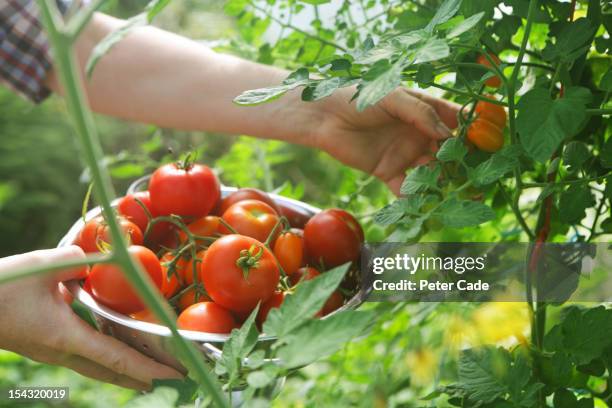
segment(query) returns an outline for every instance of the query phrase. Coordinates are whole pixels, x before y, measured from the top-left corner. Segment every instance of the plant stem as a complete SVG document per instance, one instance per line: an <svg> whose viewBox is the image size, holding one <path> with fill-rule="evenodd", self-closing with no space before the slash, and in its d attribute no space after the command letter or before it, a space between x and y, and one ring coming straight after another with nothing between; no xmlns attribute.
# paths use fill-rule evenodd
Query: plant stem
<svg viewBox="0 0 612 408"><path fill-rule="evenodd" d="M87 107L87 103L80 81L79 69L72 48L75 38L68 35L60 28L58 12L53 0L37 0L54 51L56 68L63 86L69 112L73 120L94 184L94 192L108 223L114 245L113 258L121 267L127 279L135 288L146 305L162 323L171 330L177 350L192 373L199 381L202 386L210 395L215 405L223 407L228 406L226 400L216 379L208 370L201 354L192 343L186 341L178 332L175 322L176 318L157 290L130 256L123 235L115 218L110 202L114 194L109 174L101 165L103 154L91 113Z"/></svg>

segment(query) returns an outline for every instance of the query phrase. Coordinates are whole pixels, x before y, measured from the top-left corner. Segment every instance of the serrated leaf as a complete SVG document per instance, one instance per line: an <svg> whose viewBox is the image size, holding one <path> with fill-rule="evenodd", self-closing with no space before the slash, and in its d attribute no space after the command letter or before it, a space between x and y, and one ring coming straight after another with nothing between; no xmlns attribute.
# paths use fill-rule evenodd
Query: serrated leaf
<svg viewBox="0 0 612 408"><path fill-rule="evenodd" d="M565 146L563 153L563 160L568 167L569 172L575 172L579 171L582 166L591 156L587 146L583 142L572 141Z"/></svg>
<svg viewBox="0 0 612 408"><path fill-rule="evenodd" d="M443 202L434 214L445 226L453 228L461 228L478 225L489 221L495 219L495 214L489 206L479 202L468 200L460 200L452 198Z"/></svg>
<svg viewBox="0 0 612 408"><path fill-rule="evenodd" d="M445 0L437 9L436 13L425 28L426 31L431 32L437 26L449 20L456 14L459 9L461 5L461 0Z"/></svg>
<svg viewBox="0 0 612 408"><path fill-rule="evenodd" d="M469 174L471 178L476 186L482 186L493 183L498 180L507 173L513 170L519 163L518 157L519 151L512 146L508 146L508 147L499 151L494 154L486 161L480 164Z"/></svg>
<svg viewBox="0 0 612 408"><path fill-rule="evenodd" d="M312 85L306 88L305 89L302 95L302 99L306 101L316 101L331 95L336 89L353 85L357 81L347 77L333 77L317 81Z"/></svg>
<svg viewBox="0 0 612 408"><path fill-rule="evenodd" d="M377 103L388 94L401 84L401 77L404 61L401 59L389 66L388 66L386 70L377 73L375 78L363 82L359 86L359 93L357 97L357 102L356 106L358 111L362 111L368 107Z"/></svg>
<svg viewBox="0 0 612 408"><path fill-rule="evenodd" d="M233 329L229 339L225 342L221 359L223 365L229 374L230 378L235 378L238 374L242 360L246 358L256 345L259 334L255 325L255 320L259 308L259 304L251 313L239 329Z"/></svg>
<svg viewBox="0 0 612 408"><path fill-rule="evenodd" d="M526 93L520 100L517 105L519 112L517 119L517 128L519 132L521 144L528 155L535 160L541 162L547 161L562 141L574 135L579 131L586 116L586 105L590 102L592 95L588 89L580 87L569 87L566 91L563 98L553 100L546 88L535 88Z"/></svg>
<svg viewBox="0 0 612 408"><path fill-rule="evenodd" d="M360 311L344 311L333 314L324 319L317 319L311 320L286 338L287 344L278 350L278 355L284 367L289 368L300 367L332 354L356 337L362 334L375 316L373 311L364 312Z"/></svg>
<svg viewBox="0 0 612 408"><path fill-rule="evenodd" d="M268 373L268 372L264 370L255 371L248 374L247 378L247 382L251 387L256 388L263 388L269 385L275 378Z"/></svg>
<svg viewBox="0 0 612 408"><path fill-rule="evenodd" d="M431 170L428 166L419 166L408 174L401 186L400 191L402 195L418 193L430 189L437 189L437 181L441 170L439 166L438 166Z"/></svg>
<svg viewBox="0 0 612 408"><path fill-rule="evenodd" d="M428 201L429 196L417 195L401 198L386 206L379 210L374 216L374 221L380 225L387 226L395 223L403 217L407 215L419 215L421 206Z"/></svg>
<svg viewBox="0 0 612 408"><path fill-rule="evenodd" d="M559 201L559 216L562 221L569 224L575 224L580 222L586 215L586 209L595 205L595 200L588 186L584 184L576 184L569 187L566 191L561 194Z"/></svg>
<svg viewBox="0 0 612 408"><path fill-rule="evenodd" d="M562 342L563 349L571 356L575 363L579 365L588 363L595 358L601 356L605 349L612 344L612 337L609 335L612 331L612 310L604 308L602 305L594 308L582 310L576 307L570 308L568 313L566 313L561 324Z"/></svg>
<svg viewBox="0 0 612 408"><path fill-rule="evenodd" d="M306 68L300 68L289 75L280 85L263 88L248 90L234 98L233 102L239 105L248 106L252 106L276 100L287 92L300 86L304 86L310 84L309 73Z"/></svg>
<svg viewBox="0 0 612 408"><path fill-rule="evenodd" d="M506 379L507 374L510 368L510 357L506 351L490 347L486 347L478 350L470 349L463 351L459 360L459 377L461 386L467 391L471 400L484 403L490 403L507 392Z"/></svg>
<svg viewBox="0 0 612 408"><path fill-rule="evenodd" d="M454 27L446 34L446 38L450 39L458 36L466 32L471 29L477 24L478 24L483 17L485 12L480 12L467 18L460 23Z"/></svg>
<svg viewBox="0 0 612 408"><path fill-rule="evenodd" d="M275 308L270 311L263 327L264 333L282 338L303 324L318 312L334 290L338 287L350 266L349 262L326 272L311 280L301 282L297 287L293 295L287 296L279 308Z"/></svg>
<svg viewBox="0 0 612 408"><path fill-rule="evenodd" d="M544 59L550 61L554 60L566 62L570 62L586 51L585 46L587 48L596 29L591 22L591 21L585 18L581 18L570 23L566 23L559 33L556 36L556 40L554 44L550 43L545 47L542 53Z"/></svg>
<svg viewBox="0 0 612 408"><path fill-rule="evenodd" d="M443 143L436 155L437 159L443 162L458 161L462 161L467 153L467 148L463 142L458 138L450 138Z"/></svg>
<svg viewBox="0 0 612 408"><path fill-rule="evenodd" d="M407 242L413 239L418 236L422 229L424 222L429 218L427 214L424 216L410 219L405 221L398 225L396 229L392 232L386 240L386 242Z"/></svg>
<svg viewBox="0 0 612 408"><path fill-rule="evenodd" d="M436 38L429 38L426 42L419 47L416 52L414 58L414 64L419 64L427 62L436 61L440 60L449 56L450 54L450 49L446 41L442 39Z"/></svg>

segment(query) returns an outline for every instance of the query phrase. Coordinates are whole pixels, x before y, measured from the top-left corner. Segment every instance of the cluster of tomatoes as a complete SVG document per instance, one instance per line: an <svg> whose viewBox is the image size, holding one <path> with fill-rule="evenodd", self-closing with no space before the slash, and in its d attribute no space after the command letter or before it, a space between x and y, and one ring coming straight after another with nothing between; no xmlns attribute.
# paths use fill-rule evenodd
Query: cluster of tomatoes
<svg viewBox="0 0 612 408"><path fill-rule="evenodd" d="M493 153L501 149L504 144L503 130L506 124L506 112L502 106L485 101L478 101L475 107L474 114L477 116L468 128L467 135L467 139L479 149L484 151ZM493 88L499 88L501 85L501 80L499 76L492 76L485 81L486 85ZM490 67L491 63L484 55L480 55L477 61L479 64ZM501 62L498 57L492 54L489 54L490 59L498 66ZM491 95L486 95L490 99L496 99Z"/></svg>
<svg viewBox="0 0 612 408"><path fill-rule="evenodd" d="M301 281L312 279L330 268L358 260L364 238L362 228L352 215L341 209L327 209L313 216L283 202L274 200L265 192L250 188L240 189L222 198L219 181L211 170L203 165L182 162L164 165L154 172L149 183L149 190L135 193L121 198L117 206L117 221L129 244L128 252L141 266L161 293L179 313L177 323L180 329L226 334L241 324L259 304L257 322L261 326L272 308L279 307ZM144 321L156 322L155 316L147 310L117 264L100 263L93 266L82 285L97 301L116 311ZM100 216L87 221L74 242L87 252L108 251L112 245L109 227L104 219ZM346 298L340 288L331 295L317 316L323 316L342 306Z"/></svg>

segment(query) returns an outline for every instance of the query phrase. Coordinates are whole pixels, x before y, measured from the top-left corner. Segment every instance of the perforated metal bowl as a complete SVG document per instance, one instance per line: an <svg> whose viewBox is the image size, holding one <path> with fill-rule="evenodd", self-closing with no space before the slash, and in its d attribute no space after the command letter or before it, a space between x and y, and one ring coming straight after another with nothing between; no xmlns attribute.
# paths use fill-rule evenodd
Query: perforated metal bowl
<svg viewBox="0 0 612 408"><path fill-rule="evenodd" d="M185 368L181 364L176 357L171 340L171 333L168 327L136 320L115 311L99 303L84 290L77 281L66 282L67 288L77 300L91 312L100 332L114 337L129 345L155 360L184 372ZM195 344L212 368L221 355L224 342L228 339L228 335L181 330L180 333ZM356 308L365 301L368 292L359 285L360 277L358 273L350 280L356 284L352 289L353 295L338 311ZM320 209L299 201L273 194L269 194L273 199L280 203L297 211L311 216L318 213ZM71 245L78 233L86 222L82 219L78 219L59 243L59 247ZM127 194L145 189L149 178L146 176L134 182L128 189ZM257 348L266 348L276 339L263 333L259 338ZM86 213L85 220L89 220L101 214L101 209L97 207ZM222 186L222 196L226 196L237 189L236 188ZM116 207L117 200L111 204Z"/></svg>

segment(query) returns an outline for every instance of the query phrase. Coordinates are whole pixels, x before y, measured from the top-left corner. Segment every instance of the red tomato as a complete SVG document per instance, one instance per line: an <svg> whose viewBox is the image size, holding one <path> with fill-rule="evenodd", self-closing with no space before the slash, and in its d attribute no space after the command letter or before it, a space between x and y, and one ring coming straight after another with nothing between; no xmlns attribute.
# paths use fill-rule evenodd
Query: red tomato
<svg viewBox="0 0 612 408"><path fill-rule="evenodd" d="M320 275L320 272L316 269L312 267L302 267L292 274L288 274L289 283L293 286L297 285L301 280L310 280Z"/></svg>
<svg viewBox="0 0 612 408"><path fill-rule="evenodd" d="M478 118L470 124L467 133L467 139L475 145L480 150L492 153L501 149L504 144L504 138L502 129L501 129L493 123L487 120Z"/></svg>
<svg viewBox="0 0 612 408"><path fill-rule="evenodd" d="M175 270L169 275L168 267L168 263L174 259L174 255L170 253L165 253L160 259L160 263L162 267L163 276L162 283L161 291L165 298L169 299L176 293L180 285L179 278L182 269L187 261L180 259L176 262Z"/></svg>
<svg viewBox="0 0 612 408"><path fill-rule="evenodd" d="M199 236L203 236L208 237L212 236L217 233L220 233L220 218L217 216L210 216L203 217L196 220L187 225L188 230L193 234ZM180 243L183 243L187 241L187 236L183 230L179 230L178 234ZM206 242L199 240L195 240L199 243L204 243Z"/></svg>
<svg viewBox="0 0 612 408"><path fill-rule="evenodd" d="M222 214L230 207L234 204L241 201L248 200L256 200L261 201L267 204L271 207L278 213L277 203L265 192L255 188L241 188L222 199L219 209L219 213Z"/></svg>
<svg viewBox="0 0 612 408"><path fill-rule="evenodd" d="M299 207L295 207L285 203L281 201L277 202L278 211L280 215L286 217L290 225L295 228L299 228L303 229L305 225L312 216L305 210Z"/></svg>
<svg viewBox="0 0 612 408"><path fill-rule="evenodd" d="M310 219L306 225L304 231L304 240L307 257L315 264L323 263L326 268L334 267L349 262L355 261L359 258L360 250L360 246L364 240L363 230L358 222L352 215L345 211L340 209L327 209L317 214Z"/></svg>
<svg viewBox="0 0 612 408"><path fill-rule="evenodd" d="M267 204L263 202L255 200L244 200L236 203L227 209L223 214L222 218L237 231L238 234L245 235L257 239L258 241L265 242L271 232L279 219L277 212ZM225 227L221 227L222 232L229 232Z"/></svg>
<svg viewBox="0 0 612 408"><path fill-rule="evenodd" d="M111 237L110 230L106 222L101 215L92 219L85 224L79 234L78 242L80 247L87 253L99 252L99 246L104 243L111 244ZM123 217L118 217L116 221L131 245L143 245L143 234L141 230L137 225Z"/></svg>
<svg viewBox="0 0 612 408"><path fill-rule="evenodd" d="M212 301L212 299L201 291L197 291L195 288L191 288L180 296L178 303L179 310L182 311L186 309L190 306L194 304L199 302Z"/></svg>
<svg viewBox="0 0 612 408"><path fill-rule="evenodd" d="M285 293L280 291L276 291L266 302L261 305L257 315L256 320L257 324L261 327L261 326L265 321L271 309L275 308L279 308L283 302L285 298Z"/></svg>
<svg viewBox="0 0 612 408"><path fill-rule="evenodd" d="M290 275L294 273L302 266L304 259L304 247L303 230L293 229L279 235L274 244L274 254L276 258L286 274Z"/></svg>
<svg viewBox="0 0 612 408"><path fill-rule="evenodd" d="M206 251L207 250L201 250L196 253L195 264L195 270L194 267L194 261L195 260L191 259L185 263L181 270L181 275L184 282L186 286L190 285L194 283L194 273L195 275L195 279L200 280L199 272L201 268L201 264L203 261Z"/></svg>
<svg viewBox="0 0 612 408"><path fill-rule="evenodd" d="M489 77L485 82L486 85L494 88L499 88L501 84L501 80L498 76ZM483 55L479 55L477 59L477 63L491 68L491 64L487 58ZM495 63L497 67L501 64L501 60L497 56L493 54L489 54L489 56Z"/></svg>
<svg viewBox="0 0 612 408"><path fill-rule="evenodd" d="M503 106L484 101L478 101L475 108L475 113L477 114L477 118L482 120L486 120L494 124L502 130L506 125L506 121L507 119L505 110ZM495 97L491 95L486 95L491 99L495 99Z"/></svg>
<svg viewBox="0 0 612 408"><path fill-rule="evenodd" d="M138 226L143 232L146 230L149 220L145 211L138 202L139 201L145 206L150 214L152 210L150 196L148 191L141 191L126 196L120 199L117 208L118 213Z"/></svg>
<svg viewBox="0 0 612 408"><path fill-rule="evenodd" d="M252 238L235 234L222 237L216 241L208 248L201 267L201 279L209 296L216 302L230 310L240 313L251 311L260 302L265 302L275 291L280 279L280 273L273 254L260 242Z"/></svg>
<svg viewBox="0 0 612 408"><path fill-rule="evenodd" d="M220 184L211 169L206 166L192 163L185 168L178 167L177 163L171 163L158 168L153 174L149 183L149 188L153 215L156 216L173 214L193 219L205 216L210 212L220 196Z"/></svg>
<svg viewBox="0 0 612 408"><path fill-rule="evenodd" d="M330 296L319 313L320 316L325 316L333 312L343 306L344 302L344 297L340 291L336 290Z"/></svg>
<svg viewBox="0 0 612 408"><path fill-rule="evenodd" d="M144 305L137 294L128 281L124 276L124 273L120 267L114 264L107 264L101 263L93 266L91 270L89 278L93 295L98 301L116 311L125 314L133 313L140 310L144 309ZM154 253L147 248L142 246L133 245L128 248L130 256L139 263L157 288L161 290L163 277L163 272L159 261Z"/></svg>
<svg viewBox="0 0 612 408"><path fill-rule="evenodd" d="M91 281L88 276L83 282L82 287L83 291L84 290L91 295L93 295L91 288Z"/></svg>
<svg viewBox="0 0 612 408"><path fill-rule="evenodd" d="M201 302L192 305L186 309L178 316L177 325L179 329L205 332L210 333L230 333L232 329L236 327L236 323L231 313L220 305L212 302Z"/></svg>

